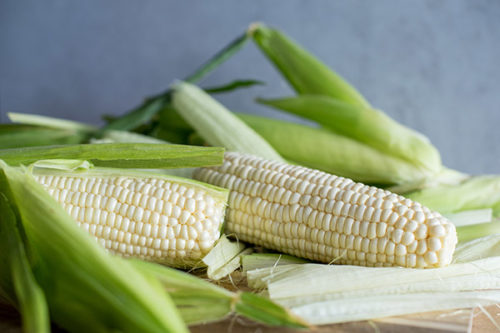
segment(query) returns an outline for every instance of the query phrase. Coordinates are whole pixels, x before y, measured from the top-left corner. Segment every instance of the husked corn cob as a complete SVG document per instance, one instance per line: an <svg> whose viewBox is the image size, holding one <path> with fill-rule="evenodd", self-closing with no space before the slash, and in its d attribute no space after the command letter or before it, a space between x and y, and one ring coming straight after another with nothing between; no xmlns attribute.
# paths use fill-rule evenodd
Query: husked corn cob
<svg viewBox="0 0 500 333"><path fill-rule="evenodd" d="M237 153L226 153L224 162L222 166L196 169L195 178L205 182L230 189L229 206L226 221L227 233L234 233L239 239L272 249L321 262L369 266L398 266L422 268L446 266L451 262L457 239L454 225L443 217L418 203L387 191L315 170Z"/></svg>
<svg viewBox="0 0 500 333"><path fill-rule="evenodd" d="M35 174L35 178L48 192L73 218L79 226L90 233L100 244L113 253L128 257L134 257L176 266L192 266L202 258L213 247L220 236L227 198L227 190L222 189L192 181L174 177L168 177L155 174L141 177L136 174L122 176L101 174L95 172L83 173L46 173Z"/></svg>

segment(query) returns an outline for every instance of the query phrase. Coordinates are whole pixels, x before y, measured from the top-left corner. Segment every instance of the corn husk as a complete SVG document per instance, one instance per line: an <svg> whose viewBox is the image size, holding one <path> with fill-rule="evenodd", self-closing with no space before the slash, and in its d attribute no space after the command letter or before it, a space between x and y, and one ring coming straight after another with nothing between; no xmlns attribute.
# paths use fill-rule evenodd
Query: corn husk
<svg viewBox="0 0 500 333"><path fill-rule="evenodd" d="M457 236L460 243L466 242L493 234L500 234L500 222L497 218L497 220L491 222L483 223L479 223L471 225L468 225L457 227Z"/></svg>
<svg viewBox="0 0 500 333"><path fill-rule="evenodd" d="M452 213L444 214L444 216L449 220L457 227L479 224L480 223L485 223L492 222L492 209L488 208L487 209L469 210L456 213Z"/></svg>
<svg viewBox="0 0 500 333"><path fill-rule="evenodd" d="M424 312L459 309L464 308L471 308L481 305L485 306L497 304L500 299L500 292L496 290L490 291L474 291L455 293L434 292L432 293L420 293L404 295L392 295L354 298L321 302L311 303L292 308L292 312L317 325L338 323L354 321L375 319L393 316Z"/></svg>
<svg viewBox="0 0 500 333"><path fill-rule="evenodd" d="M259 23L255 23L249 27L248 32L261 50L272 62L295 90L300 94L315 94L329 96L353 105L367 107L370 105L357 90L336 73L295 42L277 30L268 27Z"/></svg>
<svg viewBox="0 0 500 333"><path fill-rule="evenodd" d="M280 266L285 265L297 264L308 263L309 261L305 259L295 257L290 255L274 253L255 253L253 254L245 255L241 257L242 267L242 271L245 273L249 271L265 268Z"/></svg>
<svg viewBox="0 0 500 333"><path fill-rule="evenodd" d="M430 177L419 180L412 182L395 185L388 187L387 190L396 193L404 195L404 194L429 188L441 186L454 186L459 184L469 178L470 176L464 173L443 166L439 172Z"/></svg>
<svg viewBox="0 0 500 333"><path fill-rule="evenodd" d="M96 127L78 122L64 119L33 114L19 113L15 113L11 112L6 114L10 120L15 123L40 126L42 127L55 129L70 130L77 132L87 133L91 133L95 131Z"/></svg>
<svg viewBox="0 0 500 333"><path fill-rule="evenodd" d="M500 292L494 289L500 288L500 254L499 250L500 235L495 235L473 241L459 246L452 265L442 268L431 269L379 268L314 264L285 265L258 269L247 272L247 277L252 286L258 288L266 288L271 299L283 305L290 307L292 311L314 324L322 324L371 319L389 316L439 310L444 310L494 304L500 302Z"/></svg>
<svg viewBox="0 0 500 333"><path fill-rule="evenodd" d="M326 130L274 119L245 114L237 114L240 118L264 138L286 159L299 164L341 176L347 177L360 182L375 184L401 184L425 179L428 175L425 170L396 157L385 154L365 144L349 138Z"/></svg>
<svg viewBox="0 0 500 333"><path fill-rule="evenodd" d="M112 144L90 144L55 146L30 147L10 149L0 149L0 159L11 165L27 165L42 159L71 159L88 160L97 166L108 167L133 168L186 168L221 164L223 160L223 155L224 149L216 147L203 147L161 144L110 143Z"/></svg>
<svg viewBox="0 0 500 333"><path fill-rule="evenodd" d="M219 280L227 276L240 267L240 256L245 249L245 247L242 243L235 241L231 241L224 235L222 235L218 242L214 247L201 261L207 266L207 276L212 280Z"/></svg>
<svg viewBox="0 0 500 333"><path fill-rule="evenodd" d="M300 318L292 314L284 308L261 296L245 292L234 293L191 275L162 266L140 261L134 261L135 266L156 276L162 283L171 296L187 324L200 324L222 319L234 312L235 313L268 325L301 328L309 327L307 323Z"/></svg>
<svg viewBox="0 0 500 333"><path fill-rule="evenodd" d="M347 137L366 144L386 154L398 157L427 170L431 176L441 170L441 162L439 153L426 137L411 129L396 122L381 111L370 108L352 105L327 96L317 95L301 95L296 97L268 100L258 100L265 104L314 121L326 128Z"/></svg>
<svg viewBox="0 0 500 333"><path fill-rule="evenodd" d="M172 99L173 105L177 111L197 132L207 143L213 146L223 146L229 150L241 152L263 157L268 159L282 161L281 157L264 139L237 117L228 110L221 104L200 89L193 85L186 83L179 83L174 86L174 91Z"/></svg>
<svg viewBox="0 0 500 333"><path fill-rule="evenodd" d="M500 234L496 234L492 234L484 237L478 238L468 242L460 243L457 246L454 253L454 263L463 263L472 262L476 260L493 257L500 257Z"/></svg>
<svg viewBox="0 0 500 333"><path fill-rule="evenodd" d="M23 330L26 332L37 332L41 333L50 332L50 322L47 303L43 290L41 289L34 276L27 256L25 247L18 228L19 214L15 206L12 206L8 199L9 194L2 193L0 197L0 251L3 255L0 258L0 293L9 303L17 308L22 317Z"/></svg>
<svg viewBox="0 0 500 333"><path fill-rule="evenodd" d="M48 128L38 126L11 124L0 124L0 149L17 148L21 147L53 145L72 144L80 143L85 140L86 136L78 132L71 130Z"/></svg>
<svg viewBox="0 0 500 333"><path fill-rule="evenodd" d="M68 137L64 138L69 141L62 143L69 144L85 143L88 141L91 143L169 143L164 140L132 132L117 130L101 130L97 127L79 122L63 119L32 114L18 113L8 113L7 115L12 122L23 124L32 125L44 131L55 131L65 133ZM44 137L42 133L41 138L43 143ZM19 145L17 147L29 146L27 145ZM39 145L51 145L50 144L36 144ZM52 144L58 144L51 140Z"/></svg>
<svg viewBox="0 0 500 333"><path fill-rule="evenodd" d="M483 176L477 176L471 177L456 185L443 185L414 192L404 195L407 197L443 214L452 213L468 210L472 210L488 208L492 208L494 217L500 217L500 177L495 175L487 175Z"/></svg>

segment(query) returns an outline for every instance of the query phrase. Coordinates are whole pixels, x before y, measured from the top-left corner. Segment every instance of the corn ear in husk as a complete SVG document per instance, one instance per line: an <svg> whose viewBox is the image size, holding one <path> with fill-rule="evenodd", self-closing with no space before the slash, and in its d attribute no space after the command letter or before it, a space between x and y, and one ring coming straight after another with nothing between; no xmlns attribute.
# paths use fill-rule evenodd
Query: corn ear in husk
<svg viewBox="0 0 500 333"><path fill-rule="evenodd" d="M399 184L422 180L426 178L428 174L425 170L399 158L385 154L363 143L327 130L264 117L245 114L239 114L240 118L264 138L287 160L309 167L322 170L336 175L350 178L361 182L375 184Z"/></svg>
<svg viewBox="0 0 500 333"><path fill-rule="evenodd" d="M352 105L327 96L317 95L300 95L295 97L270 100L258 100L262 103L314 121L322 126L339 134L373 147L382 153L398 157L426 170L430 176L440 171L441 167L440 154L425 136L407 127L400 124L381 111L370 108Z"/></svg>
<svg viewBox="0 0 500 333"><path fill-rule="evenodd" d="M316 94L329 96L353 105L368 107L369 104L360 93L340 76L295 42L276 29L270 28L260 23L256 23L249 26L248 33L253 39L261 50L273 63L288 81L298 94Z"/></svg>
<svg viewBox="0 0 500 333"><path fill-rule="evenodd" d="M36 279L45 294L52 319L62 327L75 332L100 332L112 330L120 330L126 332L186 332L185 327L168 295L163 291L157 280L138 271L130 264L124 260L107 254L89 235L81 231L69 216L28 173L3 165L1 173L3 177L2 193L12 192L11 202L18 208L21 224L26 237L27 246L33 256L32 263Z"/></svg>

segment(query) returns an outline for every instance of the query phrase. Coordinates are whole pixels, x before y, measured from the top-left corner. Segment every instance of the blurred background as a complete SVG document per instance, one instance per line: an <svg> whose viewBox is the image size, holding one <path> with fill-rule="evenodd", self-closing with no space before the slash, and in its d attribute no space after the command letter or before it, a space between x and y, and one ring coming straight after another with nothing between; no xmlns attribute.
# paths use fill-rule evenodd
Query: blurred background
<svg viewBox="0 0 500 333"><path fill-rule="evenodd" d="M500 27L500 0L399 1L394 0L364 1L307 1L303 0L269 1L259 0L247 1L215 0L210 1L108 0L69 1L65 0L0 0L0 109L2 123L7 121L6 112L26 112L68 118L102 125L101 114L119 115L139 104L144 97L163 91L176 79L182 79L255 21L261 21L279 28L292 37L347 79L374 105L402 123L427 135L440 151L445 165L470 173L500 173ZM254 103L254 97L278 97L291 95L292 91L255 47L250 43L203 82L203 86L222 84L237 79L256 79L265 81L266 85L238 91L229 95L217 95L218 99L233 110L284 117L278 113Z"/></svg>

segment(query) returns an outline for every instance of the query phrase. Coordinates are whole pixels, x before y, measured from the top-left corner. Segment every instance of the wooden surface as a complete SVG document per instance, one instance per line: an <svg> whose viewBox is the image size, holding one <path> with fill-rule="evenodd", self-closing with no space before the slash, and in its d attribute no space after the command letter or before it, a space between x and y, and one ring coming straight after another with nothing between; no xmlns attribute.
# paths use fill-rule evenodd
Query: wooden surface
<svg viewBox="0 0 500 333"><path fill-rule="evenodd" d="M491 319L479 308L436 313L430 313L399 317L393 317L376 320L321 326L315 328L310 332L319 333L329 332L334 333L366 333L370 332L391 333L402 332L417 333L471 332L476 333L491 332L500 332L496 322L500 322L500 307L496 306L485 307ZM308 332L284 328L268 327L237 317L230 317L223 321L204 325L190 327L193 333L225 333L285 333ZM8 306L0 304L0 333L22 333L20 318L14 309ZM55 327L54 327L54 332L63 332Z"/></svg>

